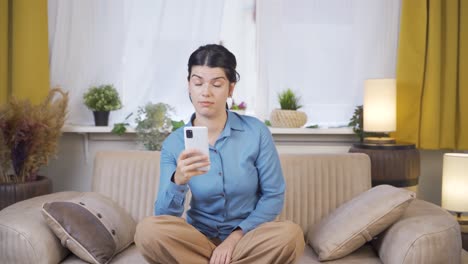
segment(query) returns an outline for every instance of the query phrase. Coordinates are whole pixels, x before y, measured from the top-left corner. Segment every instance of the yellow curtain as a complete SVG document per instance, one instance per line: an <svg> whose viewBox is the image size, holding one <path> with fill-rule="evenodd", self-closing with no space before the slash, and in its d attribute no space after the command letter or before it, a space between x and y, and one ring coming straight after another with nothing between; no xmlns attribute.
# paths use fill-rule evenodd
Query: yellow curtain
<svg viewBox="0 0 468 264"><path fill-rule="evenodd" d="M421 149L468 149L468 1L460 0L402 0L397 70L397 130L394 136L399 140L414 143Z"/></svg>
<svg viewBox="0 0 468 264"><path fill-rule="evenodd" d="M0 104L5 103L10 96L23 99L29 99L34 103L38 103L46 97L49 90L48 36L47 4L47 0L0 0Z"/></svg>

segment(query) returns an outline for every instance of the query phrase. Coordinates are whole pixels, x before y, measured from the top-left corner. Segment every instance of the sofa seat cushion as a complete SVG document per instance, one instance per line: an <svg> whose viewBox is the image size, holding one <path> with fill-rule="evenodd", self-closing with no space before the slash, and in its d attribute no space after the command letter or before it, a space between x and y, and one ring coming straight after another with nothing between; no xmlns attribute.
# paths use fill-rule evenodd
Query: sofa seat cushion
<svg viewBox="0 0 468 264"><path fill-rule="evenodd" d="M310 246L306 245L303 255L297 264L317 264L321 263L334 264L382 264L382 263L370 244L366 243L366 244L358 249L352 253L342 258L335 260L324 262L320 262L317 255Z"/></svg>
<svg viewBox="0 0 468 264"><path fill-rule="evenodd" d="M68 255L69 251L61 245L60 241L48 227L41 214L42 203L72 198L78 196L79 192L60 192L33 198L16 203L0 211L0 263L58 263Z"/></svg>
<svg viewBox="0 0 468 264"><path fill-rule="evenodd" d="M362 193L339 207L319 223L308 235L308 241L318 254L321 261L337 259L347 255L373 239L377 235L395 222L401 217L411 201L414 199L415 193L388 185L380 185Z"/></svg>
<svg viewBox="0 0 468 264"><path fill-rule="evenodd" d="M147 263L143 256L139 252L134 244L133 244L126 249L118 254L112 259L110 263L113 264L118 264L139 263ZM62 264L83 264L87 263L76 256L72 254L69 254L71 255L62 262Z"/></svg>
<svg viewBox="0 0 468 264"><path fill-rule="evenodd" d="M97 193L89 192L82 194L75 198L61 201L56 201L44 204L42 212L45 219L48 225L61 241L62 245L66 247L76 255L87 262L101 264L109 262L113 256L129 246L133 242L133 238L135 233L136 223L128 213L109 198Z"/></svg>
<svg viewBox="0 0 468 264"><path fill-rule="evenodd" d="M374 251L371 245L366 244L354 252L343 258L337 260L325 262L328 264L382 264L382 263ZM110 263L112 264L142 263L147 263L143 257L139 252L134 244L114 257ZM297 263L298 264L317 264L324 263L319 261L317 255L310 246L306 245L305 250L303 255ZM87 263L74 255L72 253L69 257L64 260L61 264L82 264Z"/></svg>

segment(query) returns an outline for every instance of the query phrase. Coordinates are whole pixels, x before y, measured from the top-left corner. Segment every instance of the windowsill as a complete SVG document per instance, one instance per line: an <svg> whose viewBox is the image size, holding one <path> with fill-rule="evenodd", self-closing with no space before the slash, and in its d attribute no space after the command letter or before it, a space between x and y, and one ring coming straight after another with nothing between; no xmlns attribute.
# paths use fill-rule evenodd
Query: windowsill
<svg viewBox="0 0 468 264"><path fill-rule="evenodd" d="M113 128L112 126L94 126L74 125L64 125L62 129L62 132L67 133L110 133ZM135 132L134 128L128 127L127 128L126 133L135 133Z"/></svg>
<svg viewBox="0 0 468 264"><path fill-rule="evenodd" d="M352 144L357 142L357 138L354 134L351 128L347 127L339 128L275 128L269 127L276 145L280 149L284 152L298 153L301 149L311 147L315 148L319 152L347 151ZM135 128L127 127L127 131L123 135L119 136L112 133L113 126L99 127L95 126L69 125L64 125L61 132L69 134L78 134L82 136L82 140L85 160L88 164L89 148L90 142L108 142L106 143L129 141L134 142L136 138Z"/></svg>
<svg viewBox="0 0 468 264"><path fill-rule="evenodd" d="M354 135L352 128L348 127L336 128L278 128L268 127L273 135ZM71 125L64 125L61 132L68 133L111 133L113 126L93 126ZM127 127L126 133L132 134L135 133L135 129L131 127Z"/></svg>

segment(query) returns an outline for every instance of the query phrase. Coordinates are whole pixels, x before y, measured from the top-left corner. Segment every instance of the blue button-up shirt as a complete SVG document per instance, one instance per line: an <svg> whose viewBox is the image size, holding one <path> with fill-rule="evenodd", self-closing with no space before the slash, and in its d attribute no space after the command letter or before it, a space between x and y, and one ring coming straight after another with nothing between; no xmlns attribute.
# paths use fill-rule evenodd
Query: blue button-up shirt
<svg viewBox="0 0 468 264"><path fill-rule="evenodd" d="M221 133L214 146L210 146L210 153L211 169L205 174L192 177L186 185L176 185L171 178L177 166L176 162L180 154L184 149L184 142L183 127L176 130L164 141L161 152L161 158L160 185L157 200L155 204L155 215L168 215L181 216L183 212L186 193L190 187L192 194L190 208L187 212L187 222L192 225L209 238L218 237L223 240L235 229L239 227L246 233L261 224L275 219L282 209L284 200L285 183L277 151L269 129L260 121L253 117L241 115L228 111L228 118L224 129ZM192 121L185 125L192 126Z"/></svg>

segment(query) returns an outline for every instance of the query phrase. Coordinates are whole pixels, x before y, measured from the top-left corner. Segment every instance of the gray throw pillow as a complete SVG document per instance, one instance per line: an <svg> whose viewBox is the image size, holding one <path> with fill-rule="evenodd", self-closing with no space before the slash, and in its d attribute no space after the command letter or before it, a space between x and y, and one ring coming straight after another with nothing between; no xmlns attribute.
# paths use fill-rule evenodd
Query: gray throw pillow
<svg viewBox="0 0 468 264"><path fill-rule="evenodd" d="M127 212L110 199L97 193L83 193L78 197L68 200L45 203L42 209L42 213L48 225L54 233L61 241L62 245L67 248L84 261L100 264L107 263L118 253L130 245L133 241L136 227L136 223Z"/></svg>
<svg viewBox="0 0 468 264"><path fill-rule="evenodd" d="M380 185L360 194L351 200L343 204L326 217L314 228L308 234L308 242L313 248L318 255L319 261L333 260L343 257L351 253L372 239L399 219L415 196L413 192L388 185Z"/></svg>

